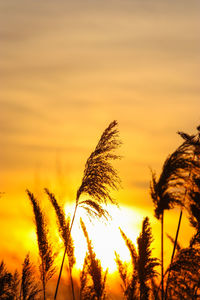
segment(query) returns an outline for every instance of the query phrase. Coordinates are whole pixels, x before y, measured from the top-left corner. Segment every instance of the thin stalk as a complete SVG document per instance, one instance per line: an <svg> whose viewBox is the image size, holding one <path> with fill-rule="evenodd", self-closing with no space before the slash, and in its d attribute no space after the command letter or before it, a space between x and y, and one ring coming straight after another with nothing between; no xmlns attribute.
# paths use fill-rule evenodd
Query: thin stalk
<svg viewBox="0 0 200 300"><path fill-rule="evenodd" d="M54 296L54 300L56 300L59 286L62 272L64 263L67 250L67 248L66 246L64 251L61 265L59 275L57 282L56 288ZM76 200L76 205L74 211L73 217L71 223L69 231L69 237L71 233L71 232L75 217L78 205L78 201L79 199Z"/></svg>
<svg viewBox="0 0 200 300"><path fill-rule="evenodd" d="M71 285L72 293L73 300L75 300L75 297L74 286L72 274L72 270L70 266L69 268L70 276Z"/></svg>
<svg viewBox="0 0 200 300"><path fill-rule="evenodd" d="M181 208L179 219L177 230L175 239L174 244L173 250L171 258L170 266L172 265L174 257L177 244L178 237L181 223L182 217L182 210ZM167 299L167 292L169 283L170 275L171 271L169 267L169 271L166 285L165 298L165 300Z"/></svg>
<svg viewBox="0 0 200 300"><path fill-rule="evenodd" d="M178 226L177 228L175 240L172 254L171 258L171 262L170 263L168 276L166 285L165 296L165 300L167 300L167 292L169 283L170 275L171 271L170 268L173 262L174 257L177 244L179 232L182 218L182 210L181 208L179 219ZM185 200L187 196L188 192L188 187L186 187L184 196L183 203L185 203ZM191 176L192 170L192 165L191 165L188 177L188 179L189 181ZM195 154L193 154L192 162L194 160L195 156Z"/></svg>
<svg viewBox="0 0 200 300"><path fill-rule="evenodd" d="M45 278L45 273L43 272L45 272L44 268L44 264L42 261L42 270L43 268L42 273L43 271L42 278L43 290L43 294L44 300L46 299L46 293Z"/></svg>
<svg viewBox="0 0 200 300"><path fill-rule="evenodd" d="M21 300L22 296L22 279L19 281L21 281L20 290L19 299Z"/></svg>
<svg viewBox="0 0 200 300"><path fill-rule="evenodd" d="M164 299L164 275L163 277L164 271L164 257L163 253L164 249L164 239L163 235L164 219L164 211L162 211L161 220L161 296L162 300Z"/></svg>

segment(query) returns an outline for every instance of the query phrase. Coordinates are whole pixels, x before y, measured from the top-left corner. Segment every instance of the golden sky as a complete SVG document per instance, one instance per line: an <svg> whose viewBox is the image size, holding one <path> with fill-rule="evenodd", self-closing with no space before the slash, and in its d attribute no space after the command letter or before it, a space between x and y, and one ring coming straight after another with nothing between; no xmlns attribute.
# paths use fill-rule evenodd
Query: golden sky
<svg viewBox="0 0 200 300"><path fill-rule="evenodd" d="M119 205L139 210L141 216L153 215L153 207L149 194L150 166L159 173L166 157L182 142L176 132L180 130L192 133L200 122L200 67L200 2L184 0L179 1L159 0L116 0L44 1L10 0L0 2L0 74L1 78L0 101L0 138L1 142L0 155L0 189L4 194L0 201L0 255L7 263L17 261L22 257L14 250L18 248L21 255L29 251L34 227L31 207L24 190L29 188L45 201L42 189L46 186L56 192L60 201L73 201L80 183L85 161L95 146L102 132L113 119L118 120L120 133L123 144L120 150L123 159L116 165L122 180L123 189L116 194ZM177 210L169 214L169 227L172 231L177 221ZM159 222L152 218L155 229L154 235L159 235Z"/></svg>

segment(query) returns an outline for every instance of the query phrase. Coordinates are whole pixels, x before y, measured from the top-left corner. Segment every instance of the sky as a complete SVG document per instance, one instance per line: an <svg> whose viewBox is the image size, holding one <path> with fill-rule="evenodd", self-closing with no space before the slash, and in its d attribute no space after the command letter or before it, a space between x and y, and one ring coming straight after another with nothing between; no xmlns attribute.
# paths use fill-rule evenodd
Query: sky
<svg viewBox="0 0 200 300"><path fill-rule="evenodd" d="M159 223L153 217L153 205L149 195L150 167L159 174L166 157L182 142L177 133L178 129L193 134L200 123L200 86L199 82L200 72L200 1L127 0L41 1L14 0L6 1L0 0L0 76L1 80L0 99L0 190L4 193L0 200L0 214L1 238L0 255L11 265L22 260L22 256L14 251L18 247L23 255L30 247L34 227L31 207L25 192L26 187L31 190L49 207L45 202L43 190L46 186L56 192L61 202L70 204L74 200L76 191L80 184L86 159L94 148L101 134L111 121L118 120L120 134L123 144L119 151L123 158L115 165L122 180L122 188L115 196L121 207L140 211L141 216L150 215L155 228L155 235L159 236ZM178 211L169 213L169 227L171 231L176 226Z"/></svg>

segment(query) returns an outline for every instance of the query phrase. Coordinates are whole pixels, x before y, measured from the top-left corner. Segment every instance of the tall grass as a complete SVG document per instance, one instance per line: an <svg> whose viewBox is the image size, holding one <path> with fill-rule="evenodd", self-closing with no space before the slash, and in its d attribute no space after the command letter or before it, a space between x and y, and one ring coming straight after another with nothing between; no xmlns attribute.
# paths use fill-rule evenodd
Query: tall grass
<svg viewBox="0 0 200 300"><path fill-rule="evenodd" d="M195 156L199 150L198 151L199 146L197 142L196 136L190 136L184 133L180 132L179 133L186 141L179 147L169 156L165 162L160 176L158 180L155 173L152 174L151 189L151 194L155 207L155 216L159 219L161 219L161 271L162 293L162 299L164 299L163 267L164 262L163 261L163 237L164 215L164 211L171 209L178 204L181 208L180 216L172 255L171 262L173 262L173 257L175 252L178 236L182 215L182 207L187 206L191 201L189 190L195 184L193 180L193 174L197 174L200 170L200 165L196 159L195 161ZM166 289L165 300L167 296L167 286Z"/></svg>
<svg viewBox="0 0 200 300"><path fill-rule="evenodd" d="M40 265L39 270L40 268L41 279L43 291L43 299L45 300L46 298L46 285L48 281L53 275L55 271L54 263L55 255L53 252L51 244L49 242L48 237L48 233L47 224L45 220L45 218L37 200L32 193L28 190L27 189L27 193L29 198L32 205L35 218L36 231L40 260Z"/></svg>
<svg viewBox="0 0 200 300"><path fill-rule="evenodd" d="M115 253L124 298L128 300L144 300L169 298L173 300L184 299L200 299L200 293L200 172L200 134L190 135L180 132L181 136L184 140L183 144L170 155L165 162L158 180L155 173L152 174L151 189L151 194L155 207L155 216L161 220L162 235L161 240L162 247L161 276L161 296L156 281L156 268L159 264L158 259L152 257L152 232L148 217L143 220L142 230L137 240L137 248L120 228L121 234L131 255L131 272L128 263L122 261L119 254ZM73 299L75 299L72 274L72 270L75 262L73 241L71 236L71 232L77 209L82 206L91 218L98 217L108 217L108 213L104 206L107 202L116 203L109 191L119 186L120 180L110 161L120 158L112 152L117 149L120 144L116 120L104 131L95 149L89 157L86 163L82 181L76 195L75 210L71 221L65 218L64 210L58 203L54 194L47 189L45 190L55 210L59 232L64 244L65 249L54 298L56 298L65 257L67 253L69 266ZM2 261L0 265L0 299L11 300L35 300L39 298L41 291L44 299L46 299L46 284L55 272L54 261L55 255L49 240L47 224L39 202L29 190L27 190L28 197L31 203L35 219L36 230L40 261L39 266L42 289L39 288L30 259L29 255L26 256L23 264L21 280L18 272L10 273ZM103 272L100 260L96 256L85 225L81 220L82 229L87 243L87 250L80 278L80 300L102 300L107 298L106 289L107 271ZM178 237L179 225L175 238L168 236L174 245L171 262L164 275L163 264L164 259L163 250L163 235L164 215L165 211L179 205L181 208L181 216L183 207L188 209L190 222L195 231L188 247L184 248L178 246ZM181 217L178 221L180 226ZM164 285L166 285L165 294Z"/></svg>
<svg viewBox="0 0 200 300"><path fill-rule="evenodd" d="M64 245L65 246L68 259L69 268L71 284L72 292L73 299L75 299L74 285L73 281L72 272L73 267L76 261L74 254L74 246L70 230L70 219L66 220L65 213L63 209L58 203L56 199L54 194L52 193L47 189L44 190L47 194L54 208L57 218L58 230L59 228L59 233L63 241Z"/></svg>
<svg viewBox="0 0 200 300"><path fill-rule="evenodd" d="M85 225L83 221L81 220L80 219L82 229L85 237L86 239L88 250L85 258L83 270L81 274L81 282L80 297L82 300L87 299L91 299L104 300L106 296L105 287L108 269L104 274L102 269L100 260L96 258L96 255L93 249L92 243L90 239ZM92 284L88 283L88 277L89 275L92 282Z"/></svg>
<svg viewBox="0 0 200 300"><path fill-rule="evenodd" d="M33 300L38 299L38 296L40 292L40 289L38 284L34 275L34 271L32 263L31 265L29 254L25 257L22 270L21 286L20 291L20 300Z"/></svg>
<svg viewBox="0 0 200 300"><path fill-rule="evenodd" d="M108 213L106 209L102 206L107 203L108 200L112 203L117 203L112 197L110 193L111 189L117 189L119 185L120 181L116 171L112 165L111 161L121 158L113 152L118 148L121 143L119 137L117 127L117 121L112 121L109 125L104 131L95 149L91 154L87 160L85 166L84 172L81 184L77 192L75 204L74 214L73 214L69 232L71 233L72 228L76 214L77 208L81 205L91 217L107 217ZM63 267L67 248L65 247L56 288L54 298L54 300L56 299ZM80 199L82 195L86 195L90 198L87 200L82 200Z"/></svg>
<svg viewBox="0 0 200 300"><path fill-rule="evenodd" d="M146 300L150 299L150 293L151 289L151 284L154 283L153 278L158 275L155 269L159 264L157 258L152 257L151 244L153 240L151 228L148 217L143 219L142 230L137 240L138 250L137 252L132 241L128 238L124 232L120 229L121 234L129 250L131 256L132 266L132 273L128 276L128 266L122 262L118 254L116 252L116 261L118 268L119 273L123 283L122 288L123 286L124 295L127 300L135 299Z"/></svg>

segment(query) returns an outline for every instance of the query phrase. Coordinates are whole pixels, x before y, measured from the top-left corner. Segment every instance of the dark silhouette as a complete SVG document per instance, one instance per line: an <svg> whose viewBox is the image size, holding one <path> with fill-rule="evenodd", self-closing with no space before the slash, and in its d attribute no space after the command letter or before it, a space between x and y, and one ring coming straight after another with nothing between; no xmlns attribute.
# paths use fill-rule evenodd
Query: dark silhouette
<svg viewBox="0 0 200 300"><path fill-rule="evenodd" d="M65 214L65 213L63 209L58 203L56 199L54 194L48 191L50 190L46 189L45 190L46 194L47 193L56 213L59 232L60 235L63 241L64 245L66 249L68 260L70 277L71 283L72 293L73 299L75 299L74 286L72 274L72 269L76 261L74 254L74 246L70 230L70 219L69 217L66 221Z"/></svg>
<svg viewBox="0 0 200 300"><path fill-rule="evenodd" d="M118 268L119 273L123 283L122 288L123 288L124 296L129 300L135 299L146 300L150 299L150 290L154 289L155 282L153 280L154 277L157 276L157 272L155 271L155 267L159 265L157 258L153 258L150 247L152 242L152 234L150 224L147 216L143 221L142 227L142 231L137 240L138 248L138 254L134 245L130 239L126 236L124 232L120 229L123 238L130 252L132 263L132 274L128 276L128 271L127 264L123 263L120 259L119 255L116 252L116 261ZM150 287L151 284L154 287Z"/></svg>
<svg viewBox="0 0 200 300"><path fill-rule="evenodd" d="M27 193L32 205L35 218L36 231L37 237L38 245L40 260L40 269L41 279L43 290L43 296L44 300L46 299L46 286L47 282L53 275L55 271L54 263L55 255L53 252L52 247L48 240L48 231L46 222L43 214L38 202L34 196L31 192L27 190Z"/></svg>
<svg viewBox="0 0 200 300"><path fill-rule="evenodd" d="M34 277L34 272L32 264L30 263L30 259L29 254L25 257L22 270L21 286L20 291L20 295L19 299L26 300L33 300L38 299L38 296L40 292L39 286L36 282L35 275Z"/></svg>
<svg viewBox="0 0 200 300"><path fill-rule="evenodd" d="M186 202L190 202L189 186L191 187L192 173L196 173L200 166L194 158L197 151L197 145L195 136L190 136L186 134L179 132L180 135L186 140L177 150L168 157L164 164L163 169L160 176L157 181L155 173L152 174L151 190L151 194L155 207L155 216L159 219L161 219L161 277L162 295L162 299L164 299L164 293L163 270L163 231L164 215L164 211L172 208L176 205L181 206L181 209L178 227L175 240L173 253L172 254L171 262L173 262L173 257L175 252L178 236L182 215L182 209L186 204ZM167 297L167 287L166 289L165 298ZM195 143L190 141L194 141L195 138Z"/></svg>
<svg viewBox="0 0 200 300"><path fill-rule="evenodd" d="M83 300L89 299L100 300L104 300L106 296L105 287L108 269L104 274L102 269L100 260L96 258L96 255L93 249L92 243L90 239L89 238L87 230L85 225L83 221L81 220L80 219L82 229L87 242L88 251L87 251L85 259L83 268L80 279L81 283L80 294L80 299Z"/></svg>
<svg viewBox="0 0 200 300"><path fill-rule="evenodd" d="M119 185L120 181L116 171L113 167L111 163L112 160L115 160L121 158L113 153L118 147L121 143L119 140L117 126L117 121L113 121L105 130L102 135L95 149L91 154L87 160L85 166L82 182L77 192L74 212L71 223L70 228L70 234L72 228L78 206L85 208L87 213L92 216L107 217L108 213L103 207L102 204L106 204L108 200L112 203L116 203L114 199L110 196L110 189L117 189ZM54 300L56 299L61 276L67 248L65 248L61 265L54 298ZM79 197L84 194L88 195L92 199L81 201Z"/></svg>

